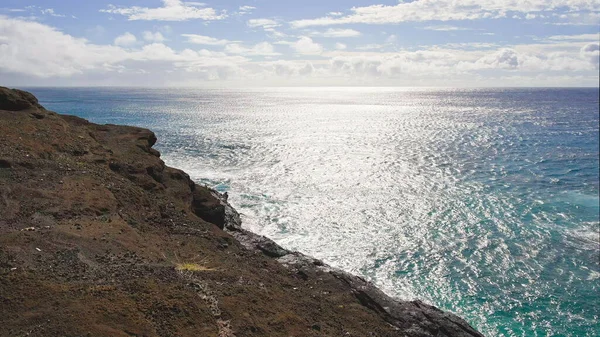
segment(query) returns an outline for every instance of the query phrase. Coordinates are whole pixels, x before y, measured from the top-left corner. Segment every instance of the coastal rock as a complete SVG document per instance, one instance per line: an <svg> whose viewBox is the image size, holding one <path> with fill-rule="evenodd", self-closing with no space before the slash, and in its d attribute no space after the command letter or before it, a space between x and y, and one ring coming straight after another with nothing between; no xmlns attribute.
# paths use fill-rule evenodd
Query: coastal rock
<svg viewBox="0 0 600 337"><path fill-rule="evenodd" d="M37 98L32 94L28 92L16 89L11 89L4 87L0 87L0 110L13 111L20 111L28 109L38 109L43 108L39 104Z"/></svg>
<svg viewBox="0 0 600 337"><path fill-rule="evenodd" d="M273 258L278 258L279 262L303 275L307 274L305 270L318 270L326 272L345 283L351 292L361 304L376 312L387 322L410 336L482 336L479 332L475 331L467 322L455 315L443 311L419 301L401 301L393 299L369 282L362 278L324 264L320 261L298 252L293 252L283 248L270 239L242 229L239 215L224 197L220 196L221 202L232 216L226 222L225 229L247 248Z"/></svg>
<svg viewBox="0 0 600 337"><path fill-rule="evenodd" d="M227 197L209 188L195 184L185 172L166 166L153 146L158 139L150 130L125 126L94 124L78 117L55 114L44 109L30 93L0 88L0 336L415 336L482 336L461 318L418 301L406 302L389 297L366 280L331 267L316 259L285 249L269 239L243 229L240 215L227 201Z"/></svg>

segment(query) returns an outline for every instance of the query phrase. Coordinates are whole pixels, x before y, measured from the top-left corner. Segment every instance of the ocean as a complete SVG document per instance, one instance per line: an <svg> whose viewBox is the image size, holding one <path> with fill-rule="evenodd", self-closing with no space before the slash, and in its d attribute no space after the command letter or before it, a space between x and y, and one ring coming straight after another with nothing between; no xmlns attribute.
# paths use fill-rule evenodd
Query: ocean
<svg viewBox="0 0 600 337"><path fill-rule="evenodd" d="M247 229L269 237L288 249L300 251L371 280L388 294L403 299L419 299L458 314L487 336L600 336L599 89L476 89L382 88L165 89L103 88L24 88L34 93L46 108L62 113L77 115L97 123L125 124L151 128L160 138L156 146L167 164L184 170L198 182L228 193L230 202L237 208Z"/></svg>

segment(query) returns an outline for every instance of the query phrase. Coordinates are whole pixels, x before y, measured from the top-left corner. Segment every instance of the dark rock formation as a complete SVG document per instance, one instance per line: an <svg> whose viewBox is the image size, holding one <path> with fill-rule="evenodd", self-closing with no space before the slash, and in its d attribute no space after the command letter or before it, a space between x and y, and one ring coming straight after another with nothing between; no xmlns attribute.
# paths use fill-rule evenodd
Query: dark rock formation
<svg viewBox="0 0 600 337"><path fill-rule="evenodd" d="M355 336L482 336L461 319L420 302L406 302L394 300L363 279L327 266L323 262L283 248L272 241L244 230L238 214L220 193L194 183L185 172L166 166L153 146L157 137L149 130L127 126L97 125L77 117L60 115L45 110L30 93L0 88L0 336Z"/></svg>
<svg viewBox="0 0 600 337"><path fill-rule="evenodd" d="M9 89L4 87L0 87L0 110L15 111L19 111L27 109L35 108L36 109L41 108L36 97L28 92L16 89Z"/></svg>

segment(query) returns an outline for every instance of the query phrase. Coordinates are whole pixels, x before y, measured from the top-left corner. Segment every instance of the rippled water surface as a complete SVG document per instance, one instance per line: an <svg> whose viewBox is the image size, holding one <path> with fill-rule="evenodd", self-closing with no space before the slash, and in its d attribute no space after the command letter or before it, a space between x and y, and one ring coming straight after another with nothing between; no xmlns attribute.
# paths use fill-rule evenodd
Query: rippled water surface
<svg viewBox="0 0 600 337"><path fill-rule="evenodd" d="M599 118L597 89L468 89L311 88L232 90L170 89L31 89L48 109L78 115L96 122L137 125L153 129L159 137L158 148L169 165L184 169L196 180L229 193L247 228L270 237L287 248L301 251L372 280L389 294L406 299L418 298L459 314L488 336L597 336L600 330L599 183Z"/></svg>

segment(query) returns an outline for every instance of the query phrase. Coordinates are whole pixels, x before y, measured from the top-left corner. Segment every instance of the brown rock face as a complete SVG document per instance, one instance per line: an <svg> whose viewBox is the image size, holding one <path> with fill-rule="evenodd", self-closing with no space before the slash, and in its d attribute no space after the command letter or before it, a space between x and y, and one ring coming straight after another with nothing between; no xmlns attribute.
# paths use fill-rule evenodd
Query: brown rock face
<svg viewBox="0 0 600 337"><path fill-rule="evenodd" d="M4 87L0 87L0 110L15 111L19 111L32 108L41 108L36 97L30 93L21 90L13 89L12 90Z"/></svg>
<svg viewBox="0 0 600 337"><path fill-rule="evenodd" d="M237 212L216 192L196 184L182 171L166 166L153 146L157 137L149 130L125 126L92 124L78 117L61 115L45 110L30 93L0 87L0 336L402 336L482 336L462 319L420 302L401 302L388 297L368 282L298 253L287 251L271 241L243 230Z"/></svg>

